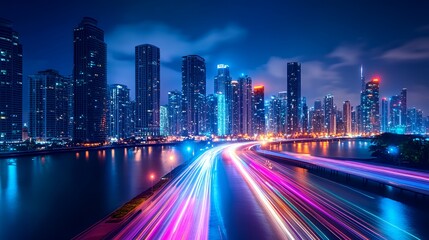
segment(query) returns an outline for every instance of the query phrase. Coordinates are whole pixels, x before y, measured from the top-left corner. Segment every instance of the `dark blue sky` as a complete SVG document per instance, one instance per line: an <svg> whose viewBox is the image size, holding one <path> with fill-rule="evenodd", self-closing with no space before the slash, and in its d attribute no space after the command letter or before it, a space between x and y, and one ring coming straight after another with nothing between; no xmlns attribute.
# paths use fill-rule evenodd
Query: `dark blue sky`
<svg viewBox="0 0 429 240"><path fill-rule="evenodd" d="M168 1L164 0L148 1L81 1L30 1L14 0L1 3L1 17L12 20L24 46L24 76L49 68L58 69L64 76L72 73L72 31L84 15L98 19L100 27L105 30L106 42L108 46L108 82L129 85L134 99L134 45L150 43L161 47L162 74L161 79L162 103L166 103L167 92L174 89L181 89L181 56L189 54L199 54L207 59L207 93L213 92L213 77L216 72L216 64L221 63L229 64L234 79L242 73L250 74L256 84L266 84L266 99L271 95L286 89L286 60L302 61L302 95L307 97L309 105L329 93L333 94L337 104L350 99L353 106L358 104L360 86L359 65L363 63L366 77L378 75L382 78L380 94L387 97L399 93L403 87L408 88L408 104L424 110L424 115L429 115L429 30L428 1L304 1L260 1L256 2L242 1Z"/></svg>

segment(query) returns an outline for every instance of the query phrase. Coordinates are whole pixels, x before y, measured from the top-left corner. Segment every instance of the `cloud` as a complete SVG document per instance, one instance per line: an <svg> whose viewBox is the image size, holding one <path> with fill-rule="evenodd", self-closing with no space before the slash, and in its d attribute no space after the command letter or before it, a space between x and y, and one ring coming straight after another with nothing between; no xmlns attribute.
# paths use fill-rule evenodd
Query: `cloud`
<svg viewBox="0 0 429 240"><path fill-rule="evenodd" d="M340 45L342 46L337 47L334 51L327 55L327 57L332 58L338 59L342 62L334 64L330 67L333 68L339 68L339 67L355 65L359 63L361 55L362 55L361 46Z"/></svg>
<svg viewBox="0 0 429 240"><path fill-rule="evenodd" d="M307 102L309 106L313 106L314 100L321 99L329 93L334 95L336 104L340 104L345 100L351 100L353 104L357 104L359 100L359 97L357 89L359 89L359 82L345 82L340 71L335 64L330 65L318 60L304 61L299 57L291 58L284 58L273 56L268 59L267 63L261 66L256 70L251 73L253 81L253 85L260 84L265 85L265 93L266 97L273 95L277 95L278 92L287 90L287 62L296 61L301 62L301 85L301 95L307 97Z"/></svg>
<svg viewBox="0 0 429 240"><path fill-rule="evenodd" d="M110 31L106 33L106 42L108 46L108 77L109 83L121 83L127 85L131 90L133 99L134 95L135 75L134 57L135 46L147 43L152 44L160 48L161 52L161 96L167 96L167 92L175 88L180 89L181 87L180 58L185 55L194 54L209 57L212 51L223 44L228 44L245 36L247 31L238 25L230 24L223 27L209 30L205 33L197 37L193 37L186 35L178 29L172 27L162 23L152 22L143 22L143 23L123 25L118 25ZM178 66L173 69L172 66Z"/></svg>
<svg viewBox="0 0 429 240"><path fill-rule="evenodd" d="M383 54L381 58L383 59L395 61L421 60L429 59L429 37L421 37L423 38L418 38L410 41L396 48L387 51Z"/></svg>

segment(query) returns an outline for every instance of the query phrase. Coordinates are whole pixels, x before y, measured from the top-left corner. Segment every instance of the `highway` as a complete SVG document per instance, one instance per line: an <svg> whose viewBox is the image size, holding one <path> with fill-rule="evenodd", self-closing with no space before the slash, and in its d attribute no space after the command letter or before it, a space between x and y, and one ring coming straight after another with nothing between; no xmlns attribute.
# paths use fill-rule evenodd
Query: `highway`
<svg viewBox="0 0 429 240"><path fill-rule="evenodd" d="M237 143L216 147L208 150L199 157L179 176L162 191L156 194L147 208L116 235L114 239L293 239L423 239L429 233L426 228L428 207L414 206L403 203L368 192L350 187L310 173L305 169L272 162L249 149L255 143Z"/></svg>

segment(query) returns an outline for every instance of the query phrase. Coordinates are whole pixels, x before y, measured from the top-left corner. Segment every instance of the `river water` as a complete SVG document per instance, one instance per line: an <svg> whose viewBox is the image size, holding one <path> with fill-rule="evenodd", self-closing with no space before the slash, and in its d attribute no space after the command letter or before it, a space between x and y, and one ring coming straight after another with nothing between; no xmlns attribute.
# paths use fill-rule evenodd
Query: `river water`
<svg viewBox="0 0 429 240"><path fill-rule="evenodd" d="M154 181L158 180L176 166L191 158L196 146L188 149L188 145L183 144L176 146L152 146L60 153L40 156L0 159L0 239L69 239L87 228L113 211L132 198L151 186L152 182L150 175L154 174Z"/></svg>

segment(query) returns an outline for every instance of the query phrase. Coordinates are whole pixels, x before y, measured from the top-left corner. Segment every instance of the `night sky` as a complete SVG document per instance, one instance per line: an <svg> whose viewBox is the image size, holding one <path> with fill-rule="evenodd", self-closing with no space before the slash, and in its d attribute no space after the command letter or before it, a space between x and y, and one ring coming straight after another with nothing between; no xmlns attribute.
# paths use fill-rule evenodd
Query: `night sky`
<svg viewBox="0 0 429 240"><path fill-rule="evenodd" d="M302 96L306 96L308 104L312 107L314 99L322 99L328 93L332 93L338 106L345 100L350 100L353 106L359 104L360 78L360 64L364 64L364 71L367 78L377 75L381 77L381 97L398 94L403 87L408 88L408 106L422 109L425 115L429 114L429 37L429 1L304 1L261 1L257 3L246 1L167 1L163 0L149 1L92 1L88 0L60 1L34 1L10 0L1 2L1 16L14 22L14 29L19 32L24 49L24 83L28 84L27 76L41 70L52 68L64 75L72 74L73 50L73 28L77 26L83 16L97 18L100 28L104 29L108 52L108 83L121 83L129 86L134 100L134 46L148 42L161 48L161 104L167 104L167 92L176 89L181 90L181 55L198 54L206 58L207 70L207 93L213 93L213 82L217 63L229 64L234 80L242 73L249 74L253 79L254 84L265 84L266 99L279 91L286 90L286 61L302 61ZM24 122L28 114L28 103L24 103Z"/></svg>

